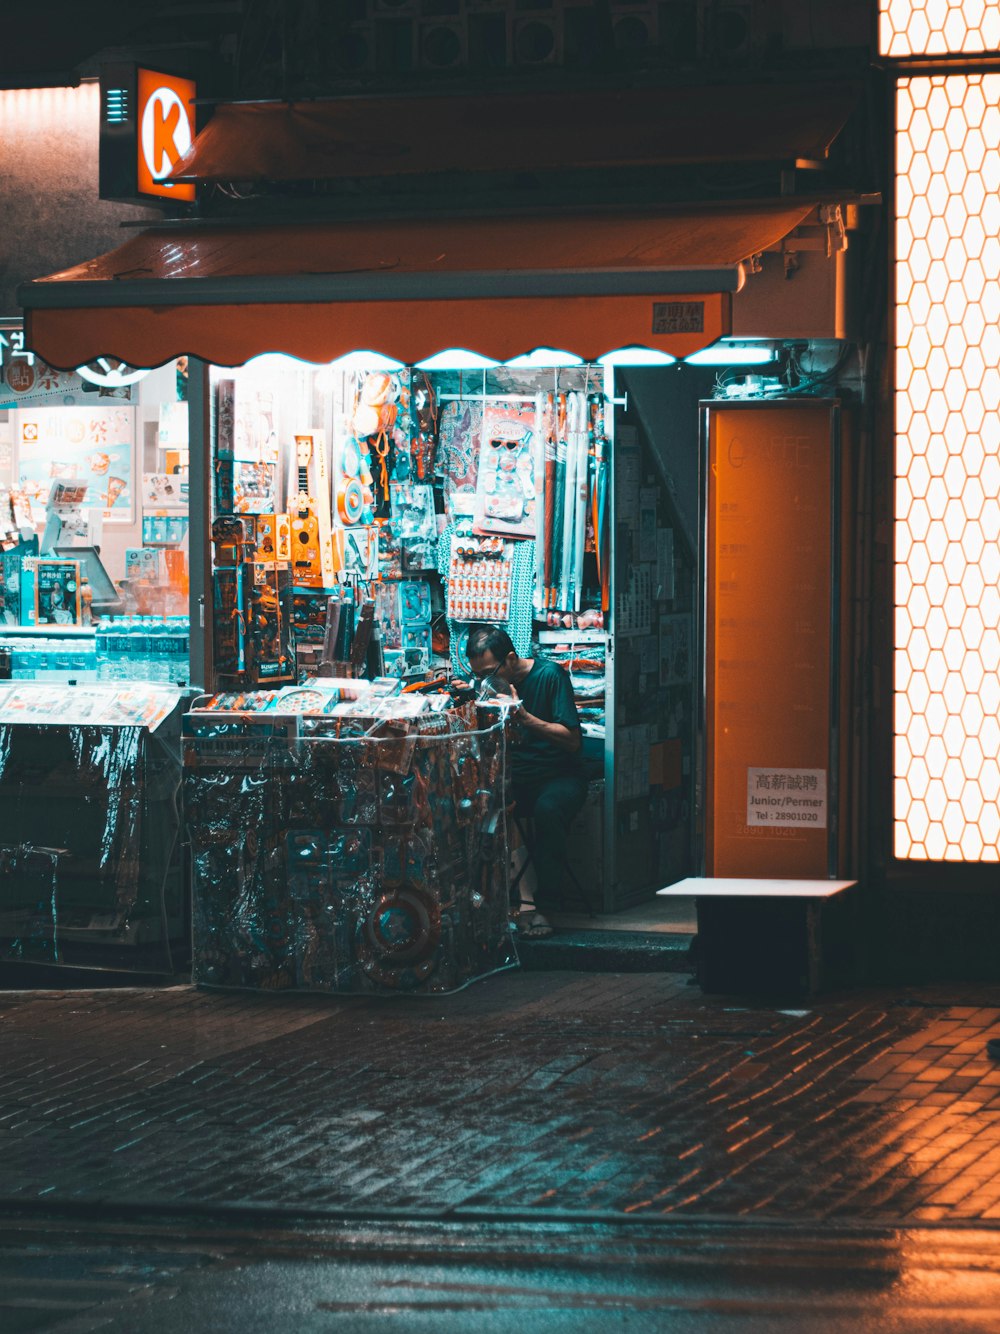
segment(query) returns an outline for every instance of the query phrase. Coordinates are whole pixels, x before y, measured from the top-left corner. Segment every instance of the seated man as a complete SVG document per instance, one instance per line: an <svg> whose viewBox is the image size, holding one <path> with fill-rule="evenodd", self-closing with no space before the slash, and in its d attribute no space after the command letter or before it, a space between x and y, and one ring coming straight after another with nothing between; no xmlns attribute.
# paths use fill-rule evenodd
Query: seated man
<svg viewBox="0 0 1000 1334"><path fill-rule="evenodd" d="M512 747L513 792L516 816L534 819L535 837L533 849L537 883L535 907L522 913L521 932L528 938L551 934L552 929L543 911L559 905L566 855L566 838L570 823L583 806L587 794L581 758L581 727L568 672L546 658L521 658L505 630L484 626L471 630L465 650L472 670L481 681L488 681L504 694L507 690L523 705L518 713L520 732Z"/></svg>

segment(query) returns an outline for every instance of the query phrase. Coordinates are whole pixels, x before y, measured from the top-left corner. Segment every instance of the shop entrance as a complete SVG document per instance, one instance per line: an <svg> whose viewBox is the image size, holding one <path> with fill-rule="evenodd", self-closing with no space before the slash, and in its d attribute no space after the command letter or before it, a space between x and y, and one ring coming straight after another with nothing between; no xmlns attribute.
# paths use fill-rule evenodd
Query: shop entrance
<svg viewBox="0 0 1000 1334"><path fill-rule="evenodd" d="M416 706L434 683L473 678L465 647L470 631L492 624L506 631L521 658L546 658L567 671L580 721L586 800L569 829L559 922L586 927L689 929L689 916L655 901L655 890L693 870L695 671L696 464L685 492L689 459L664 453L654 413L647 422L625 371L560 354L500 365L466 354L445 354L413 367L360 353L324 367L273 355L210 372L213 578L210 682L218 709L273 708L273 690L292 691L307 677L375 679L389 695L408 694ZM697 417L691 411L686 424L692 461L697 457ZM521 878L530 892L534 867Z"/></svg>

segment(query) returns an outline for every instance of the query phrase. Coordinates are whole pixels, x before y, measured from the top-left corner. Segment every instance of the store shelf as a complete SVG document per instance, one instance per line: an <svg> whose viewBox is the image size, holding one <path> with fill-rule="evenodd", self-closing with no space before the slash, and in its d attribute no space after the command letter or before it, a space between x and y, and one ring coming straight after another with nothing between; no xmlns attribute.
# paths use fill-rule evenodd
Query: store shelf
<svg viewBox="0 0 1000 1334"><path fill-rule="evenodd" d="M569 642L576 643L584 643L603 644L607 643L609 636L605 630L597 629L553 629L539 630L535 636L540 644L556 644Z"/></svg>

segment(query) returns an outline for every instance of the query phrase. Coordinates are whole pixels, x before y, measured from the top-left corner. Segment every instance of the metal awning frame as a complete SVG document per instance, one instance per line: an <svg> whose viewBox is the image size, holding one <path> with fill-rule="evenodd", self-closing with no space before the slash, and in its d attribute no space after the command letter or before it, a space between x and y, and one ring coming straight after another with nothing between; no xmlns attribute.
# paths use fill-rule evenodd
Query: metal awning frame
<svg viewBox="0 0 1000 1334"><path fill-rule="evenodd" d="M251 277L160 279L124 278L112 281L54 281L20 289L26 308L51 309L230 305L246 302L260 304L451 300L592 296L643 295L652 292L680 295L740 291L745 276L742 264L730 266L645 270L629 269L502 272L420 273L396 274L392 270Z"/></svg>

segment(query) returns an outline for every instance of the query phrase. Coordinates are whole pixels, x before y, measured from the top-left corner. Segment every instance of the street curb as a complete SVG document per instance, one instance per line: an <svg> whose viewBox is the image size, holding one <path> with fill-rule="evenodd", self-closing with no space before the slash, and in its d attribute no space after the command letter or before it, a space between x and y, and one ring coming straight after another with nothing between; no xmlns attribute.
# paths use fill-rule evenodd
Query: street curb
<svg viewBox="0 0 1000 1334"><path fill-rule="evenodd" d="M693 935L689 934L659 932L655 933L576 929L556 930L552 936L537 940L517 936L517 951L524 971L560 971L626 973L693 972L690 950Z"/></svg>

